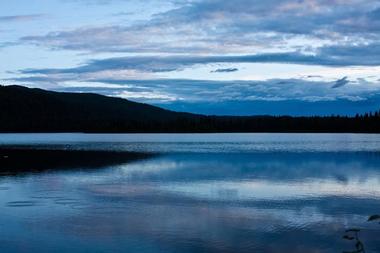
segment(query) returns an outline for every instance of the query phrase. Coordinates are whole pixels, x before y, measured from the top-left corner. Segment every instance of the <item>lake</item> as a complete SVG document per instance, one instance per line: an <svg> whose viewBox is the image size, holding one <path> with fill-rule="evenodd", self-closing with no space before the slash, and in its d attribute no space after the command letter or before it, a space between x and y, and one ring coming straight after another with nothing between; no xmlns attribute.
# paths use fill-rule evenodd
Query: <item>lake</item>
<svg viewBox="0 0 380 253"><path fill-rule="evenodd" d="M380 224L366 221L370 215L380 214L380 135L370 134L0 134L1 175L0 180L0 252L137 252L141 253L166 252L297 252L333 252L352 251L356 248L354 240L343 240L344 230L351 228L361 228L359 236L365 247L366 252L380 252Z"/></svg>

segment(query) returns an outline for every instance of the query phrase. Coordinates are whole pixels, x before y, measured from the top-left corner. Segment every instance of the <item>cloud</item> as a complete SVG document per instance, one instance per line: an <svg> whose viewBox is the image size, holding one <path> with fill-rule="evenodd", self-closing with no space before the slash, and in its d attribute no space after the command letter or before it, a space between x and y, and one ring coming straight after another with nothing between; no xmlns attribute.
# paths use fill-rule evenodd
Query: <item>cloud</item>
<svg viewBox="0 0 380 253"><path fill-rule="evenodd" d="M32 14L30 15L20 15L4 16L0 16L0 22L14 22L27 21L31 21L35 20L40 19L46 16L47 15L41 14Z"/></svg>
<svg viewBox="0 0 380 253"><path fill-rule="evenodd" d="M118 12L111 15L116 16L130 16L135 14L137 13L130 11L131 12L126 11L128 12L122 11L120 12Z"/></svg>
<svg viewBox="0 0 380 253"><path fill-rule="evenodd" d="M147 80L119 79L104 77L91 78L81 75L53 75L49 77L49 76L36 76L16 78L12 79L11 81L33 84L46 85L50 83L57 84L56 87L66 87L65 83L76 83L62 89L74 91L86 91L99 93L112 96L118 96L126 98L130 98L142 102L153 103L163 103L176 101L199 102L211 101L215 102L236 101L276 101L295 100L312 102L341 100L360 101L365 100L374 95L380 93L380 83L371 83L371 85L357 81L351 85L347 84L339 89L331 89L331 82L325 81L312 81L300 79L273 79L262 81L221 81L199 80L177 79L151 79ZM345 82L344 78L336 82L340 84Z"/></svg>
<svg viewBox="0 0 380 253"><path fill-rule="evenodd" d="M114 21L123 17L110 16L110 13L128 14L138 8L114 8L114 6L90 6L99 10L109 9L104 16L110 18L109 22L102 20L91 26L67 25L70 29L60 29L40 34L36 31L19 39L18 43L24 45L32 45L55 50L66 50L75 51L77 59L92 57L78 65L66 68L37 67L33 65L18 72L16 77L8 81L82 91L91 90L114 96L119 96L145 102L170 103L187 101L203 103L211 98L212 102L241 101L285 101L292 100L313 102L342 100L349 101L365 101L379 90L379 82L372 79L360 79L353 74L335 81L325 80L320 76L345 75L339 72L339 67L366 66L380 66L380 7L377 0L237 0L233 1L217 0L165 0L165 6L159 8L162 2L158 0L148 0L154 4L148 15L133 15L129 18L119 22ZM305 77L297 79L271 79L264 81L238 81L177 80L159 79L169 76L177 76L181 73L167 73L193 68L195 72L199 71L204 79L227 78L228 76L207 73L229 73L239 71L240 65L245 63L272 63L302 65L327 66L323 71L331 71L327 75L316 66L316 72L299 73ZM137 0L60 0L85 4L114 4L119 7L125 4L136 7ZM39 14L26 16L0 16L0 23L39 18ZM0 42L0 48L8 45ZM79 25L84 22L72 22Z"/></svg>
<svg viewBox="0 0 380 253"><path fill-rule="evenodd" d="M304 0L300 1L286 0L271 0L267 1L255 0L238 0L234 1L214 0L202 1L168 1L176 3L173 8L165 12L154 15L152 19L123 25L116 25L92 27L84 27L67 31L58 31L39 36L26 36L20 41L58 49L78 50L96 52L126 52L197 53L232 54L268 51L274 52L283 51L307 50L311 53L320 47L333 44L350 46L373 43L379 40L379 33L378 2L374 0L349 0L345 1L337 0Z"/></svg>
<svg viewBox="0 0 380 253"><path fill-rule="evenodd" d="M287 114L294 115L325 115L338 114L343 115L348 114L352 115L358 112L365 112L377 110L380 100L380 85L372 82L370 86L357 83L351 87L344 86L340 89L331 89L331 82L313 81L308 81L297 79L275 79L263 81L219 81L178 79L132 80L98 79L90 81L79 81L74 78L67 82L76 82L66 86L62 80L50 88L58 91L75 92L86 92L97 93L109 96L121 97L130 100L152 104L174 110L186 111L205 114L234 115L270 114L281 115ZM40 87L48 84L49 77L41 78L30 77L11 81L19 81Z"/></svg>
<svg viewBox="0 0 380 253"><path fill-rule="evenodd" d="M211 71L211 73L225 73L236 72L240 69L236 68L221 68Z"/></svg>
<svg viewBox="0 0 380 253"><path fill-rule="evenodd" d="M290 64L319 65L336 67L351 66L376 66L380 65L380 43L363 46L336 46L324 47L318 50L317 54L314 55L304 54L300 52L274 53L270 53L251 55L235 55L221 56L217 55L211 56L196 55L192 56L187 55L155 56L142 56L120 57L109 58L97 60L91 60L77 67L62 69L53 69L49 68L41 69L24 69L19 72L23 74L79 74L113 70L131 70L154 73L175 71L196 65L202 64L225 63L279 63ZM215 72L232 72L237 70L233 69L221 69Z"/></svg>
<svg viewBox="0 0 380 253"><path fill-rule="evenodd" d="M110 4L114 2L122 1L124 0L60 0L60 1L68 3L72 2L73 3L80 3L88 5L105 5Z"/></svg>
<svg viewBox="0 0 380 253"><path fill-rule="evenodd" d="M334 0L330 1L324 0L281 1L277 0L260 1L256 0L247 0L225 1L220 0L184 1L168 1L175 3L171 9L162 13L155 14L149 19L124 24L84 27L63 31L59 30L42 35L23 36L18 43L28 43L57 50L70 50L97 53L130 53L136 55L149 55L151 56L130 58L137 61L135 68L155 72L166 72L197 64L203 64L215 62L255 62L334 66L380 66L380 30L379 6L376 0ZM112 62L126 64L128 69L133 69L127 58L121 59L91 61L83 70ZM159 58L151 55L168 56ZM180 56L186 54L192 56Z"/></svg>
<svg viewBox="0 0 380 253"><path fill-rule="evenodd" d="M0 49L12 46L15 46L19 44L16 42L1 42L0 45Z"/></svg>
<svg viewBox="0 0 380 253"><path fill-rule="evenodd" d="M347 77L344 77L340 79L338 79L332 87L333 88L338 88L343 86L349 83L349 80L346 79L349 77L345 76Z"/></svg>
<svg viewBox="0 0 380 253"><path fill-rule="evenodd" d="M80 3L88 5L106 5L121 2L138 2L138 0L127 0L129 1L123 0L61 0L59 1L69 3L71 2L76 3ZM185 0L146 0L147 3L156 2L162 3L164 2L183 3L187 1Z"/></svg>

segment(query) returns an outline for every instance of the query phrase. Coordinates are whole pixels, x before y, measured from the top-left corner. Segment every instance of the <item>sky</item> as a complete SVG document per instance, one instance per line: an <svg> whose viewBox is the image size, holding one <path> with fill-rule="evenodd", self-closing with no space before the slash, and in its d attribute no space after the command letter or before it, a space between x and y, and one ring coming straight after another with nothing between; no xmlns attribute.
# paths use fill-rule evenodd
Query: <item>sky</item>
<svg viewBox="0 0 380 253"><path fill-rule="evenodd" d="M374 0L153 0L2 0L0 6L0 83L4 85L21 85L59 91L82 92L93 92L156 105L173 110L216 115L329 115L333 114L352 115L380 109L380 0Z"/></svg>

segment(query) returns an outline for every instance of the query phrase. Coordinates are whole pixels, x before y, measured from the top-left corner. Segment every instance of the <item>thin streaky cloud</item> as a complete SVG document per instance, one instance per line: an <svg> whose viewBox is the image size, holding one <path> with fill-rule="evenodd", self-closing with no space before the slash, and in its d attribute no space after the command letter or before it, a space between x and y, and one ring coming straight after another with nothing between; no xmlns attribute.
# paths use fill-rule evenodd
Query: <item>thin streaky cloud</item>
<svg viewBox="0 0 380 253"><path fill-rule="evenodd" d="M46 17L46 15L44 14L32 14L28 15L16 15L4 16L0 16L0 22L16 22L27 21L31 21L39 19Z"/></svg>
<svg viewBox="0 0 380 253"><path fill-rule="evenodd" d="M212 73L227 73L236 72L240 69L236 68L218 68L220 69L216 69L212 71L210 72Z"/></svg>
<svg viewBox="0 0 380 253"><path fill-rule="evenodd" d="M333 88L338 88L344 86L349 83L349 80L347 78L349 77L345 76L347 77L344 77L340 79L338 79L332 87Z"/></svg>

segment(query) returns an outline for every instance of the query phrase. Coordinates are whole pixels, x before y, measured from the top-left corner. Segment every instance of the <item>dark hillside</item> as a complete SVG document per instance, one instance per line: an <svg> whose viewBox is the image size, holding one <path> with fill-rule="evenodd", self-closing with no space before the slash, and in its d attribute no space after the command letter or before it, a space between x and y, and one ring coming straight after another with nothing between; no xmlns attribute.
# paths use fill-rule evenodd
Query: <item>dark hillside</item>
<svg viewBox="0 0 380 253"><path fill-rule="evenodd" d="M127 129L130 131L157 127L158 129L162 123L177 121L183 118L193 118L198 116L182 113L173 112L149 105L140 103L133 102L119 98L108 97L96 94L84 93L62 93L28 88L20 86L0 86L0 106L2 109L0 115L0 131L28 131L49 131L114 131L120 129Z"/></svg>
<svg viewBox="0 0 380 253"><path fill-rule="evenodd" d="M380 117L378 112L352 117L331 116L327 117L304 117L270 116L235 117L229 116L208 116L175 112L149 105L130 101L123 99L87 93L67 93L48 91L40 89L32 89L20 86L0 86L0 132L371 132L380 132Z"/></svg>

